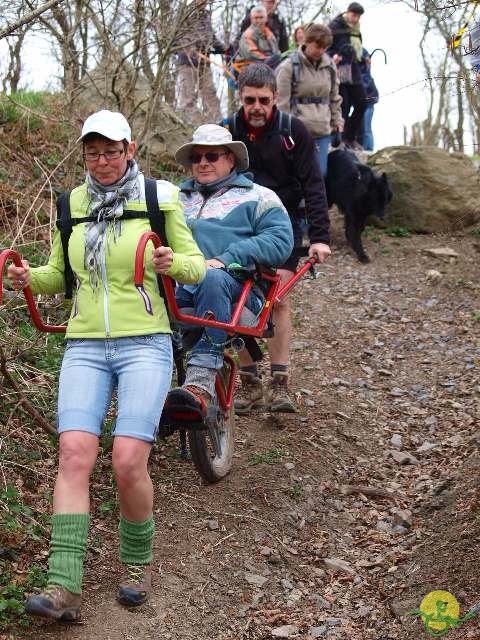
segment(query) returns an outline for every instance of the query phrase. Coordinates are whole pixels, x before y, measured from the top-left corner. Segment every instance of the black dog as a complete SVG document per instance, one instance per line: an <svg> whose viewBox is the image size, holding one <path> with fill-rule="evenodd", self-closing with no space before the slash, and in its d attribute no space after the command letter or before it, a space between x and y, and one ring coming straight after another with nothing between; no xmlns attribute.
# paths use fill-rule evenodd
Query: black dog
<svg viewBox="0 0 480 640"><path fill-rule="evenodd" d="M345 229L346 237L361 262L370 262L364 250L361 239L361 234L365 227L367 218L372 214L383 220L385 213L385 209L393 196L385 172L378 176L366 165L360 162L353 152L339 149L329 153L327 178L325 182L329 207L335 203L345 218Z"/></svg>

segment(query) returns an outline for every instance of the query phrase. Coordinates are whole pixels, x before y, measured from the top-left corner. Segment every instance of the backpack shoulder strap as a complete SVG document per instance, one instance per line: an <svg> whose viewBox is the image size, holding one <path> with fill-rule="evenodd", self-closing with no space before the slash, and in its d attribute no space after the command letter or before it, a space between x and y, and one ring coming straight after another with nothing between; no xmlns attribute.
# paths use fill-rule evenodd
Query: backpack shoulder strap
<svg viewBox="0 0 480 640"><path fill-rule="evenodd" d="M278 133L282 139L282 144L287 153L290 161L293 161L293 151L295 147L295 142L292 135L292 114L281 111L280 110L279 115Z"/></svg>
<svg viewBox="0 0 480 640"><path fill-rule="evenodd" d="M224 118L222 121L222 126L226 128L231 133L233 141L238 139L238 115L236 111L231 117Z"/></svg>
<svg viewBox="0 0 480 640"><path fill-rule="evenodd" d="M330 93L332 92L335 86L336 81L337 77L337 71L335 63L332 61L328 66L329 72L330 70L331 80L331 88Z"/></svg>
<svg viewBox="0 0 480 640"><path fill-rule="evenodd" d="M56 206L57 210L57 216L56 225L60 232L62 246L64 258L65 298L72 299L74 274L70 264L68 252L68 245L73 225L71 216L70 199L71 192L68 191L61 194L57 200Z"/></svg>
<svg viewBox="0 0 480 640"><path fill-rule="evenodd" d="M298 50L294 50L289 56L292 63L291 93L291 104L295 102L294 95L298 85L300 76L301 64L299 55Z"/></svg>
<svg viewBox="0 0 480 640"><path fill-rule="evenodd" d="M157 184L155 179L144 177L145 189L145 196L148 214L148 216L152 230L157 234L164 245L168 245L168 241L166 236L165 223L165 217L164 213L160 208L158 203Z"/></svg>
<svg viewBox="0 0 480 640"><path fill-rule="evenodd" d="M165 226L165 214L160 208L158 202L157 183L155 179L144 177L145 193L145 197L147 208L148 217L152 231L156 233L164 246L168 246L168 241ZM157 273L157 278L159 293L163 299L168 313L168 308L165 290L161 276Z"/></svg>

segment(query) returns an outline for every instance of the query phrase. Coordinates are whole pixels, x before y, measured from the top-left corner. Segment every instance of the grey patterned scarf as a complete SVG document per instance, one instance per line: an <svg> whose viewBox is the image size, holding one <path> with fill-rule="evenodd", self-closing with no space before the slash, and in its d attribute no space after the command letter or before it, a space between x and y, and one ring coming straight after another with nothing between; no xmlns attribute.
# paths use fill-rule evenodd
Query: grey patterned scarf
<svg viewBox="0 0 480 640"><path fill-rule="evenodd" d="M127 171L119 181L110 185L103 185L87 173L87 192L91 199L90 214L97 216L97 220L86 225L84 240L85 244L84 265L89 275L89 282L93 291L97 291L101 272L101 257L108 248L109 237L113 234L113 239L116 243L122 232L122 217L125 204L128 200L138 198L139 194L138 176L139 168L135 161L129 161Z"/></svg>

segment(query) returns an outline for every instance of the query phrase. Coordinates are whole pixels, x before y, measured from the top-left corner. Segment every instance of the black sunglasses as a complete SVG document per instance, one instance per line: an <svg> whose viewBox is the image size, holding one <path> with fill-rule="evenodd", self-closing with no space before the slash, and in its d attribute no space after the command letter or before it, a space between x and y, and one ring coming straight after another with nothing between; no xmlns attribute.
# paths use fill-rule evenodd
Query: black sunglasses
<svg viewBox="0 0 480 640"><path fill-rule="evenodd" d="M264 96L260 97L247 96L243 96L242 101L247 105L252 105L254 104L258 101L261 105L265 106L269 105L273 98Z"/></svg>
<svg viewBox="0 0 480 640"><path fill-rule="evenodd" d="M217 162L220 157L229 155L229 152L208 152L204 153L192 153L190 156L190 160L192 164L197 164L201 162L204 156L208 162L213 163Z"/></svg>

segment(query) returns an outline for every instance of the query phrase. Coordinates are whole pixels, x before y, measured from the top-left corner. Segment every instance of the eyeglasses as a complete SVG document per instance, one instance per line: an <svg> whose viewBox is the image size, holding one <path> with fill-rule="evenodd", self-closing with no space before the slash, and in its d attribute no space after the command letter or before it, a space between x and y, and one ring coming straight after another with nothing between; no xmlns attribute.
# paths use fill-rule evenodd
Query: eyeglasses
<svg viewBox="0 0 480 640"><path fill-rule="evenodd" d="M230 152L208 152L204 153L192 153L190 156L190 160L192 164L197 164L201 162L204 157L208 162L213 163L217 162L220 157L229 155Z"/></svg>
<svg viewBox="0 0 480 640"><path fill-rule="evenodd" d="M268 106L272 100L272 98L270 97L263 96L259 97L247 96L243 96L242 98L242 102L243 102L247 105L253 105L258 101L261 105L266 106Z"/></svg>
<svg viewBox="0 0 480 640"><path fill-rule="evenodd" d="M125 153L125 149L113 149L115 150L110 150L103 153L95 152L85 152L83 155L84 159L91 162L99 161L100 156L103 156L107 162L112 161L118 159Z"/></svg>

